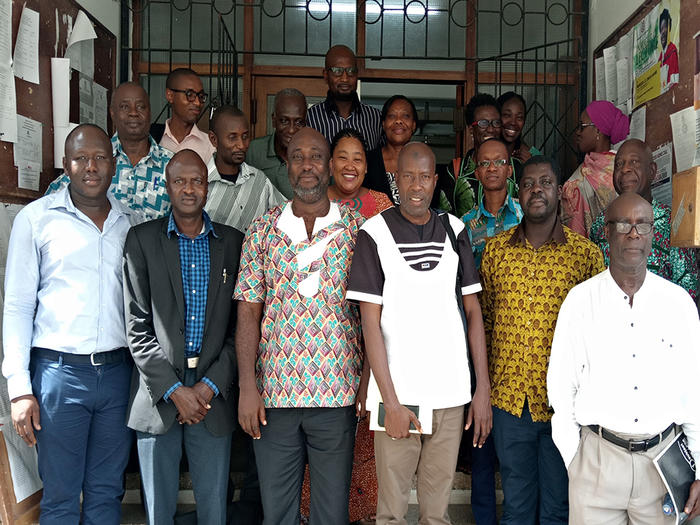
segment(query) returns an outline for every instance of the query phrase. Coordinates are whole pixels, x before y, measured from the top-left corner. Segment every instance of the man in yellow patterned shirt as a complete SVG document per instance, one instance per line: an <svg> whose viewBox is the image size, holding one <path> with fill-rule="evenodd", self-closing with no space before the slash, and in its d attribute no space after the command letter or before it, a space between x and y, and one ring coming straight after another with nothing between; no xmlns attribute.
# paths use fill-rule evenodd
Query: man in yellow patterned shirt
<svg viewBox="0 0 700 525"><path fill-rule="evenodd" d="M525 163L518 196L525 216L520 225L497 235L487 243L481 265L483 292L482 302L492 388L491 397L493 408L493 437L500 464L504 499L504 512L500 525L536 524L538 515L540 524L568 524L568 478L564 464L551 438L551 410L547 403L546 379L552 339L559 308L570 289L605 269L601 252L594 244L560 223L558 210L562 179L556 162L542 156L534 156Z"/></svg>

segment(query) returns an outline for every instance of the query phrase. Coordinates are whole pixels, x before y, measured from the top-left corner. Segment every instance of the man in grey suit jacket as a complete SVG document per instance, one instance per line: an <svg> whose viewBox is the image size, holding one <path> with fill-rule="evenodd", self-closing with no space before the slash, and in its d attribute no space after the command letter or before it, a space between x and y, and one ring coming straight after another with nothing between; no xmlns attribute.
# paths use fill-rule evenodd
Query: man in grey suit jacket
<svg viewBox="0 0 700 525"><path fill-rule="evenodd" d="M227 482L232 431L235 423L234 377L236 372L234 341L235 318L232 297L243 235L233 228L212 222L203 210L207 194L207 170L201 158L190 149L176 153L166 168L166 186L172 205L172 212L169 216L139 225L129 231L124 250L124 287L128 342L136 366L133 374L127 425L137 431L137 442L145 502L150 525L172 523L176 510L180 460L183 443L188 458L199 523L225 524Z"/></svg>

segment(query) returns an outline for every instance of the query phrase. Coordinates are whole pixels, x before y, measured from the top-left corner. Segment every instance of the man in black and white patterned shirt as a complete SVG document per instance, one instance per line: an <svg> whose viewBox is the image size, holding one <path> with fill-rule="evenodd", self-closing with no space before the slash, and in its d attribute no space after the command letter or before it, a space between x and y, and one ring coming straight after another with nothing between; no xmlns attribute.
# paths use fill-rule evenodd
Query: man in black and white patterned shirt
<svg viewBox="0 0 700 525"><path fill-rule="evenodd" d="M365 222L358 235L346 298L359 302L366 349L372 372L366 405L372 412L372 421L386 430L375 432L375 449L378 483L377 524L391 523L404 521L413 476L416 472L421 519L431 523L449 523L446 516L464 421L464 405L472 401L467 417L467 426L475 425L474 446L482 446L491 429L490 386L488 376L483 322L476 294L481 288L468 236L463 223L453 215L441 217L429 208L437 179L434 154L424 143L408 143L401 152L398 160L397 181L401 202L400 208L391 208ZM468 346L472 356L477 382L475 396L471 397ZM459 293L465 313L467 336L458 305L456 287L460 274ZM445 227L452 229L455 248ZM421 435L409 432L412 425Z"/></svg>

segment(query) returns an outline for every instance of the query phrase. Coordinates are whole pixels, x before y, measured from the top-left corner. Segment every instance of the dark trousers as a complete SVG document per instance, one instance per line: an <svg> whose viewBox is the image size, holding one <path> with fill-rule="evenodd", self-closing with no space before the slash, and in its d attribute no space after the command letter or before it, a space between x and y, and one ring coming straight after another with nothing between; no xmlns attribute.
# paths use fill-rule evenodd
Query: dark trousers
<svg viewBox="0 0 700 525"><path fill-rule="evenodd" d="M122 362L94 366L90 364L78 365L34 357L31 362L32 390L39 403L41 430L36 432L39 473L44 484L40 520L42 525L58 525L77 524L80 520L80 494L83 493L82 520L83 525L116 525L120 523L121 503L124 492L123 476L132 443L132 431L125 425L132 365L129 355L126 351Z"/></svg>
<svg viewBox="0 0 700 525"><path fill-rule="evenodd" d="M310 473L310 525L348 524L348 503L356 423L354 406L338 408L274 408L266 410L267 426L261 426L261 438L254 441L254 445L262 498L265 525L298 525L300 521L300 500L305 464L308 457Z"/></svg>
<svg viewBox="0 0 700 525"><path fill-rule="evenodd" d="M492 435L489 435L482 448L471 448L471 499L472 511L477 525L497 525L496 505L495 472L496 454ZM473 440L473 433L468 431L470 447Z"/></svg>
<svg viewBox="0 0 700 525"><path fill-rule="evenodd" d="M533 525L537 523L544 525L566 525L568 521L568 476L562 458L551 437L551 424L547 422L533 422L526 402L521 418L514 416L498 408L493 407L493 429L492 433L500 467L504 497L504 510L500 525Z"/></svg>

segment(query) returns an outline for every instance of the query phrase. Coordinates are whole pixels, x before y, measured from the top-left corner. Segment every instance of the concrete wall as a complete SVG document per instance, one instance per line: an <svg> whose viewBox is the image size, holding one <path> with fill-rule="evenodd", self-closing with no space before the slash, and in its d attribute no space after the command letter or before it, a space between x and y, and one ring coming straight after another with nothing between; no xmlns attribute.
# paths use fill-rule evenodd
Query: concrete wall
<svg viewBox="0 0 700 525"><path fill-rule="evenodd" d="M589 7L589 23L588 76L588 92L590 101L593 91L593 72L594 62L593 53L596 48L604 41L622 24L644 3L644 0L590 0Z"/></svg>

